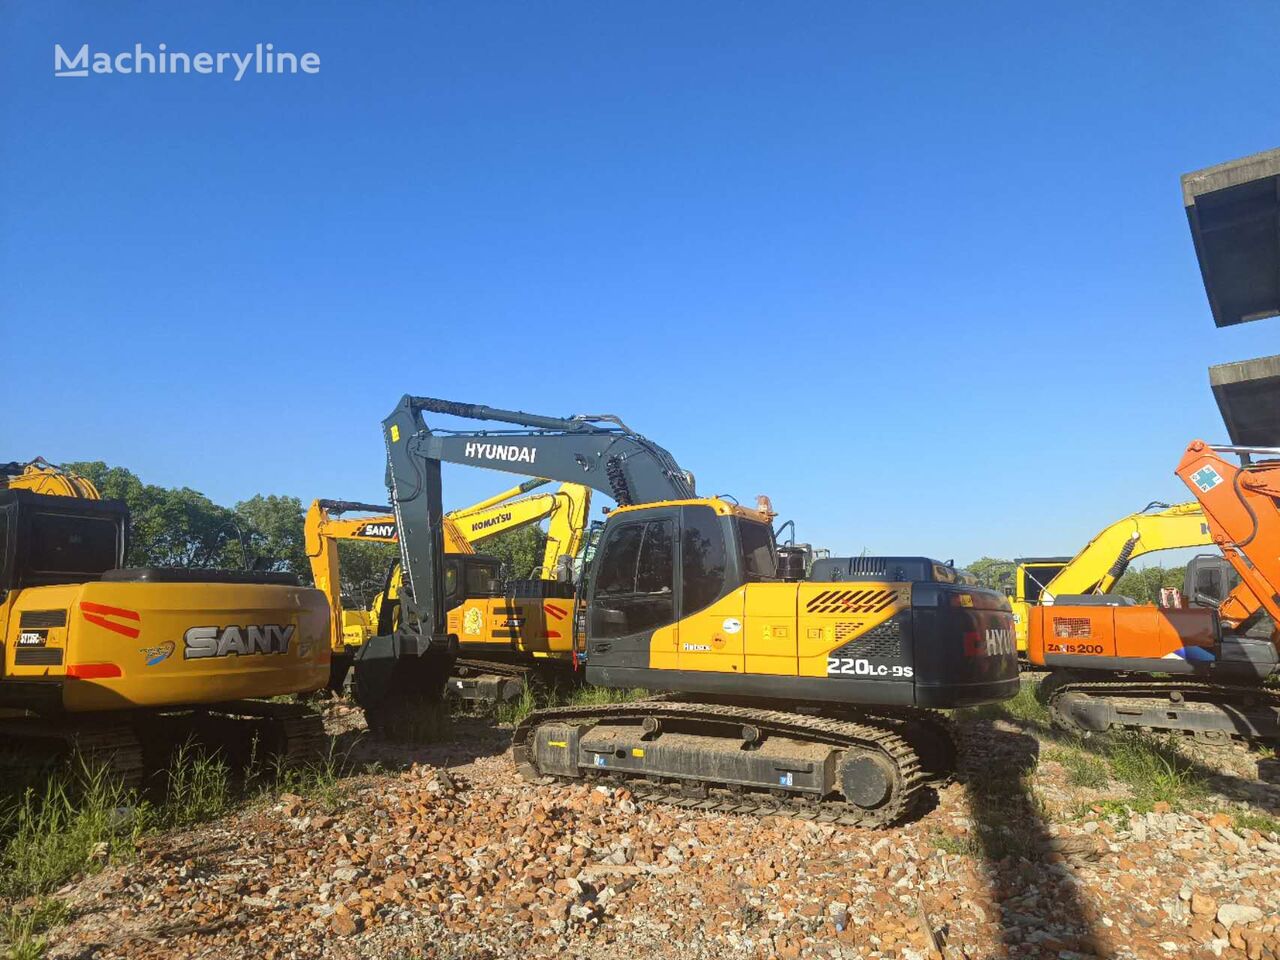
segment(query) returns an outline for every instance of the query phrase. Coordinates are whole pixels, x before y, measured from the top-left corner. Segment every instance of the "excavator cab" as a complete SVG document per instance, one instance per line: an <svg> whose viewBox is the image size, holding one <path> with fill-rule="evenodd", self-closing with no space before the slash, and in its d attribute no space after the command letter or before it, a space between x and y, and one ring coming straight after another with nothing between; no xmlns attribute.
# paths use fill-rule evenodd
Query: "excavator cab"
<svg viewBox="0 0 1280 960"><path fill-rule="evenodd" d="M1219 554L1199 554L1190 560L1185 568L1183 595L1190 605L1217 609L1239 582L1240 578L1228 561Z"/></svg>
<svg viewBox="0 0 1280 960"><path fill-rule="evenodd" d="M11 589L73 583L100 578L104 573L122 566L127 547L128 509L124 502L50 495L15 489L0 492L0 602Z"/></svg>

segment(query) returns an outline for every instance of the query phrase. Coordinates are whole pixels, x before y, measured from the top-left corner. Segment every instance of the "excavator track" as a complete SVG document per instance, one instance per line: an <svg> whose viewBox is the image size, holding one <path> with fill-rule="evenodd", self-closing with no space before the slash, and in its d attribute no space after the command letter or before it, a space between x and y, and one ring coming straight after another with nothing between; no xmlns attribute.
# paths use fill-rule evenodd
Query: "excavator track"
<svg viewBox="0 0 1280 960"><path fill-rule="evenodd" d="M690 809L790 818L869 828L890 827L911 815L919 805L929 778L906 735L902 718L863 716L857 719L807 715L728 704L691 702L665 698L623 704L553 708L534 712L518 725L513 735L513 757L523 778L572 782L587 779L623 784L637 796ZM675 742L664 750L664 738Z"/></svg>
<svg viewBox="0 0 1280 960"><path fill-rule="evenodd" d="M129 717L78 715L58 720L22 718L0 721L0 776L6 789L20 790L35 786L61 768L78 777L81 768L126 790L142 789L152 774L172 763L177 750L189 742L220 756L236 768L247 768L251 760L293 769L325 760L329 748L322 716L296 704L244 701L195 711L148 713Z"/></svg>
<svg viewBox="0 0 1280 960"><path fill-rule="evenodd" d="M325 759L329 744L322 715L301 704L264 701L238 701L220 705L196 713L194 727L197 738L205 747L223 755L234 765L247 764L251 759L271 763L286 768L302 767Z"/></svg>
<svg viewBox="0 0 1280 960"><path fill-rule="evenodd" d="M553 686L571 677L571 671L559 665L559 661L548 661L544 663L520 664L494 660L458 659L455 664L446 689L451 696L465 701L486 702L504 702L519 698L526 685L546 684Z"/></svg>
<svg viewBox="0 0 1280 960"><path fill-rule="evenodd" d="M12 719L0 722L0 734L4 744L0 751L0 775L7 789L20 790L33 786L64 764L73 777L85 772L92 776L100 775L126 789L136 789L143 784L145 768L142 746L131 724L118 721L98 722L92 725L32 719Z"/></svg>
<svg viewBox="0 0 1280 960"><path fill-rule="evenodd" d="M1161 678L1139 675L1102 678L1079 671L1053 671L1041 683L1036 694L1049 711L1052 724L1083 736L1115 728L1154 732L1183 732L1211 740L1280 741L1280 689L1255 685L1220 683L1180 677Z"/></svg>

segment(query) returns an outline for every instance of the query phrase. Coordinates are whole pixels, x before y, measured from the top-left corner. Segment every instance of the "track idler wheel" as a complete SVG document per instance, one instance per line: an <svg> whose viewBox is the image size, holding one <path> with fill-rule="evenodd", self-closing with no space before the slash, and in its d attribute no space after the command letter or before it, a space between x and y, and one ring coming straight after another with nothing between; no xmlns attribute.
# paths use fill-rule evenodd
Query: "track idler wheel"
<svg viewBox="0 0 1280 960"><path fill-rule="evenodd" d="M897 772L890 762L877 754L867 751L850 751L837 770L840 787L846 801L862 810L874 810L880 808L892 798L897 784Z"/></svg>

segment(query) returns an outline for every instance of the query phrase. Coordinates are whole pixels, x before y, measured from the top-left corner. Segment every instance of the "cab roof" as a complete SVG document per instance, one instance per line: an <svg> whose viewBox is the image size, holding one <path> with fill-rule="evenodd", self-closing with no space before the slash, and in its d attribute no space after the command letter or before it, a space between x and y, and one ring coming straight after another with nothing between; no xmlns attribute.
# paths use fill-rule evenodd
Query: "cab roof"
<svg viewBox="0 0 1280 960"><path fill-rule="evenodd" d="M608 512L609 516L666 507L677 507L701 505L709 507L721 516L734 516L771 525L773 519L772 515L753 509L745 507L726 499L718 497L708 497L654 502L615 507Z"/></svg>

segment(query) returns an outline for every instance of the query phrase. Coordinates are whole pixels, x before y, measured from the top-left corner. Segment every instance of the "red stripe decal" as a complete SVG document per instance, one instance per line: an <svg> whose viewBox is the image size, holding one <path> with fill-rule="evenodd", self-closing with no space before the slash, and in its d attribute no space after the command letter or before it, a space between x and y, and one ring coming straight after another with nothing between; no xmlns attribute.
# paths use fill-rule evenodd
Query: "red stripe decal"
<svg viewBox="0 0 1280 960"><path fill-rule="evenodd" d="M140 632L139 628L105 619L109 617L117 617L135 622L140 622L140 615L135 611L89 602L82 601L80 605L83 617L88 622L131 639L136 639Z"/></svg>
<svg viewBox="0 0 1280 960"><path fill-rule="evenodd" d="M544 611L551 616L558 618L562 618L567 615L568 611L565 609L549 604L544 604Z"/></svg>
<svg viewBox="0 0 1280 960"><path fill-rule="evenodd" d="M82 610L86 612L118 617L135 621L140 621L140 614L135 611L86 601L82 601L80 605Z"/></svg>
<svg viewBox="0 0 1280 960"><path fill-rule="evenodd" d="M545 635L545 639L560 639L561 635L558 631L552 631L548 630Z"/></svg>
<svg viewBox="0 0 1280 960"><path fill-rule="evenodd" d="M122 677L122 669L114 663L85 663L67 665L66 676L84 679L96 679Z"/></svg>

